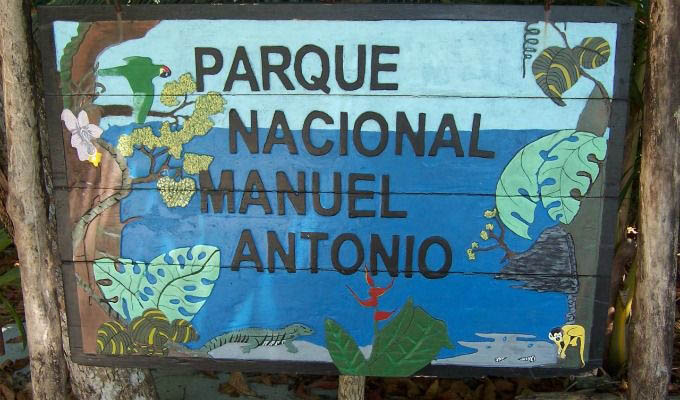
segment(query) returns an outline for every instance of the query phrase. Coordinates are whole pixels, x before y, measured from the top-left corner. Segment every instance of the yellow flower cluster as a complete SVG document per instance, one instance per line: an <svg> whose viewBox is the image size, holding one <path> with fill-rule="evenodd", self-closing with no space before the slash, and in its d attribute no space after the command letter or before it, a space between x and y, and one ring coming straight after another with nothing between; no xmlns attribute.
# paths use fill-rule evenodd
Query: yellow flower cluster
<svg viewBox="0 0 680 400"><path fill-rule="evenodd" d="M195 153L185 153L184 157L183 166L184 171L189 174L198 174L199 172L208 170L210 165L213 160L213 156L197 154Z"/></svg>
<svg viewBox="0 0 680 400"><path fill-rule="evenodd" d="M118 143L116 148L118 153L124 157L128 157L132 155L133 151L134 151L131 137L128 135L121 135L118 140Z"/></svg>
<svg viewBox="0 0 680 400"><path fill-rule="evenodd" d="M467 250L467 256L470 261L474 261L476 258L476 256L473 250L469 248Z"/></svg>
<svg viewBox="0 0 680 400"><path fill-rule="evenodd" d="M178 97L187 95L196 91L196 84L190 73L186 73L179 76L178 80L169 82L165 84L161 92L160 101L166 106L170 107L179 105Z"/></svg>
<svg viewBox="0 0 680 400"><path fill-rule="evenodd" d="M125 157L131 156L134 150L134 146L139 145L145 146L150 150L161 147L167 147L170 155L177 159L181 156L183 145L189 142L196 136L201 136L206 134L215 125L210 117L223 111L225 101L217 92L210 92L201 96L197 99L193 113L185 122L181 129L175 132L171 131L169 122L163 122L160 129L160 136L156 136L150 126L134 129L130 135L121 135L118 140L117 151Z"/></svg>
<svg viewBox="0 0 680 400"><path fill-rule="evenodd" d="M163 202L169 207L186 207L195 193L195 181L191 178L186 178L176 181L172 178L165 176L157 180L157 187L159 190Z"/></svg>
<svg viewBox="0 0 680 400"><path fill-rule="evenodd" d="M182 146L190 141L196 136L203 136L215 125L210 117L223 111L225 101L217 92L210 92L199 97L196 102L194 111L191 116L187 119L182 127L179 131L173 132L170 129L169 123L165 122L162 125L160 131L160 145L163 147L168 147L168 153L175 158L179 159L182 151Z"/></svg>
<svg viewBox="0 0 680 400"><path fill-rule="evenodd" d="M486 210L484 213L484 217L489 218L494 218L497 214L497 209L495 208L491 210Z"/></svg>
<svg viewBox="0 0 680 400"><path fill-rule="evenodd" d="M148 126L134 129L130 135L121 135L118 140L117 151L125 157L131 156L134 150L134 145L142 145L152 150L161 145L160 138L153 133L152 128Z"/></svg>
<svg viewBox="0 0 680 400"><path fill-rule="evenodd" d="M223 97L217 92L213 91L199 97L196 101L196 109L193 115L199 115L203 117L206 117L217 114L222 112L225 104Z"/></svg>
<svg viewBox="0 0 680 400"><path fill-rule="evenodd" d="M494 229L494 225L490 223L485 225L485 229L488 231L492 231Z"/></svg>
<svg viewBox="0 0 680 400"><path fill-rule="evenodd" d="M488 240L489 237L487 232L488 231L485 230L481 231L480 236L483 240Z"/></svg>

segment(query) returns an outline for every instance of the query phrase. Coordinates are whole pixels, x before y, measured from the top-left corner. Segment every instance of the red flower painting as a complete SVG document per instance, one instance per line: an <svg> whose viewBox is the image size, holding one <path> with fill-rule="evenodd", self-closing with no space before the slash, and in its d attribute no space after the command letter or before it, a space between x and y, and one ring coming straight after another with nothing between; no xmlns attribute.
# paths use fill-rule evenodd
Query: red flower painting
<svg viewBox="0 0 680 400"><path fill-rule="evenodd" d="M378 310L378 298L383 295L392 288L395 278L393 277L389 285L385 287L377 287L367 268L365 269L365 278L369 287L368 291L369 299L362 300L347 284L348 289L360 305L364 307L374 308L374 321L379 322L387 319L397 310L389 311L384 311Z"/></svg>

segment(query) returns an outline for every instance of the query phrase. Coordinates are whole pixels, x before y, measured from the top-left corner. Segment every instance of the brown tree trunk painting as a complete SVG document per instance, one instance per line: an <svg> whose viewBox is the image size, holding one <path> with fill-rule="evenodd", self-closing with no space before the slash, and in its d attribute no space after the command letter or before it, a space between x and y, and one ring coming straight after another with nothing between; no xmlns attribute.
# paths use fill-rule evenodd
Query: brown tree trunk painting
<svg viewBox="0 0 680 400"><path fill-rule="evenodd" d="M115 317L104 311L106 307L90 295L99 295L97 287L91 272L91 261L103 257L120 257L120 236L124 225L120 222L120 210L118 202L114 201L112 206L108 207L83 227L82 237L74 237L73 248L73 258L77 275L80 283L78 296L83 332L94 332L101 324ZM70 82L61 82L62 86L70 84L72 98L71 105L75 114L81 109L87 111L91 123L98 124L103 115L104 108L93 104L96 94L94 69L99 55L102 51L121 40L129 40L144 36L159 21L122 22L112 21L90 23L77 49L72 55ZM66 151L67 170L74 171L68 177L68 186L82 188L72 190L69 195L70 210L78 211L95 207L117 193L122 183L122 172L111 151L101 148L102 158L100 168L95 168L90 164L79 161L75 150L70 147L70 132L64 128L64 147ZM92 353L96 351L95 335L82 335L91 339L83 342L83 351ZM71 222L75 225L82 216L77 212L71 212ZM97 188L84 188L87 181L96 181L100 183ZM102 175L102 169L108 172Z"/></svg>

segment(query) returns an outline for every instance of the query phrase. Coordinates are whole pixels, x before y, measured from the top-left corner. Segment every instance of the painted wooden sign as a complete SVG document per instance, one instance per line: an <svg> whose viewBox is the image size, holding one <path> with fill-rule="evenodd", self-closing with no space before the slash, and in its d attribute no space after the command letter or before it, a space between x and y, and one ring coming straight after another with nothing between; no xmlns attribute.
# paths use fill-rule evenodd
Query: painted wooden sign
<svg viewBox="0 0 680 400"><path fill-rule="evenodd" d="M125 7L120 14L108 7L40 9L53 167L73 359L99 365L167 365L383 376L507 374L564 375L600 365L626 105L632 14L628 9L513 7L262 5L212 7Z"/></svg>

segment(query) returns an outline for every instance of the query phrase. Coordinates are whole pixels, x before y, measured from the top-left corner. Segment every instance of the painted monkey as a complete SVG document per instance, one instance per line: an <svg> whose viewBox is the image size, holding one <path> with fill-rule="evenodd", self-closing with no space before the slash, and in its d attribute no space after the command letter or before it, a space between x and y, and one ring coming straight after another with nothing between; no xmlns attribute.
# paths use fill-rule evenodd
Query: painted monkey
<svg viewBox="0 0 680 400"><path fill-rule="evenodd" d="M559 358L564 359L566 358L566 351L569 346L575 347L580 345L580 355L581 367L585 366L584 358L585 340L585 329L579 325L564 325L563 327L552 329L549 334L549 339L553 341L557 345Z"/></svg>

